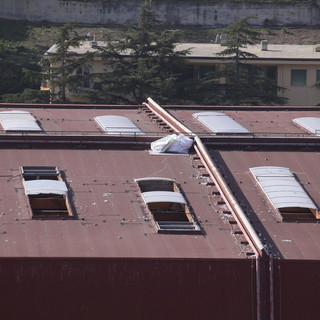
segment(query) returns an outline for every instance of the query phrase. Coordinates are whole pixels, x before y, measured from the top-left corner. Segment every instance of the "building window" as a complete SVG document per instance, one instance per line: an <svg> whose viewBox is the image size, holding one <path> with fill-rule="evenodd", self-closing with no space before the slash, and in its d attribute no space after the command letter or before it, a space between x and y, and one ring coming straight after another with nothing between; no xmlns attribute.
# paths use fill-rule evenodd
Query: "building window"
<svg viewBox="0 0 320 320"><path fill-rule="evenodd" d="M82 88L86 88L86 89L90 88L90 67L86 65L85 65L78 67L76 70L76 75L81 79L82 83Z"/></svg>
<svg viewBox="0 0 320 320"><path fill-rule="evenodd" d="M316 70L316 82L320 82L320 70Z"/></svg>
<svg viewBox="0 0 320 320"><path fill-rule="evenodd" d="M153 177L151 178L145 178L135 179L140 189L143 199L155 222L159 233L176 232L200 232L200 228L198 224L195 220L185 199L181 192L179 187L175 180L166 178Z"/></svg>
<svg viewBox="0 0 320 320"><path fill-rule="evenodd" d="M61 173L58 167L50 166L24 166L20 168L23 179L23 183L26 195L27 195L32 213L32 218L69 218L74 217L68 197L68 190L66 185L61 176Z"/></svg>
<svg viewBox="0 0 320 320"><path fill-rule="evenodd" d="M306 79L307 71L303 69L293 69L295 70L291 70L291 85L296 86L305 86L306 84Z"/></svg>

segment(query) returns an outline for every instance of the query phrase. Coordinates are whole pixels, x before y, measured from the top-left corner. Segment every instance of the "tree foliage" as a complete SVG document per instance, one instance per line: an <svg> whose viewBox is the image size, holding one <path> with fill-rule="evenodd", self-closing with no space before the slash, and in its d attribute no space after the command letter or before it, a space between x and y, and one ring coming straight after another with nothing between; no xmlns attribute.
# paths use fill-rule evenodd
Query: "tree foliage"
<svg viewBox="0 0 320 320"><path fill-rule="evenodd" d="M37 83L34 79L29 77L25 71L27 69L35 71L39 71L39 68L37 64L37 60L36 53L32 50L20 45L18 47L14 42L3 39L0 39L0 96L6 93L15 93L23 91L26 88L30 88L37 89Z"/></svg>
<svg viewBox="0 0 320 320"><path fill-rule="evenodd" d="M80 47L82 41L87 38L84 36L80 36L75 30L73 24L67 24L60 27L56 41L52 52L48 52L46 57L42 61L43 72L42 77L50 82L50 86L52 91L52 101L59 103L67 103L67 90L73 90L81 87L81 83L85 80L85 75L76 73L77 69L85 64L88 64L92 58L92 53L87 52L83 54L79 55L72 51L72 48L76 48Z"/></svg>
<svg viewBox="0 0 320 320"><path fill-rule="evenodd" d="M227 37L226 48L219 53L220 56L226 59L226 62L219 72L219 77L225 79L225 83L217 87L217 94L222 100L223 104L237 105L246 104L264 105L269 104L285 104L285 98L279 97L278 94L283 89L277 86L276 80L266 77L262 68L249 62L250 60L257 59L256 55L247 51L248 46L254 46L260 37L260 33L249 25L249 20L253 18L251 16L240 19L228 26L225 30Z"/></svg>
<svg viewBox="0 0 320 320"><path fill-rule="evenodd" d="M178 81L184 66L183 56L187 54L188 50L182 51L175 51L175 44L179 41L179 37L176 32L166 31L159 31L160 22L152 11L151 1L146 1L141 8L138 26L129 26L128 30L122 32L117 40L110 38L106 39L106 46L100 48L102 57L105 65L105 71L101 79L104 88L99 97L105 102L120 103L142 103L149 95L163 103L175 96L178 86Z"/></svg>

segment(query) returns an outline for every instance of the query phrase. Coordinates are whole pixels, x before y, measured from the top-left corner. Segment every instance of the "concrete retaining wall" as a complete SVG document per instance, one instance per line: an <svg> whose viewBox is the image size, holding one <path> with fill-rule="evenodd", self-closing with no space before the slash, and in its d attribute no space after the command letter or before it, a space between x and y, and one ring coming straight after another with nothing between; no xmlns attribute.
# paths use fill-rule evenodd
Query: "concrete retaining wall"
<svg viewBox="0 0 320 320"><path fill-rule="evenodd" d="M255 16L258 18L251 22L258 26L272 26L276 27L289 26L313 26L320 25L320 12L318 4L314 2L295 2L291 3L267 2L263 3L243 2L218 2L180 1L158 0L154 2L154 9L163 23L168 26L190 26L219 27L227 25L242 17L249 16ZM1 0L0 18L18 20L25 20L37 22L42 21L46 21L56 23L64 23L71 22L79 24L94 25L113 25L134 24L137 20L139 12L139 7L143 2L143 0L82 0L75 1L59 0Z"/></svg>

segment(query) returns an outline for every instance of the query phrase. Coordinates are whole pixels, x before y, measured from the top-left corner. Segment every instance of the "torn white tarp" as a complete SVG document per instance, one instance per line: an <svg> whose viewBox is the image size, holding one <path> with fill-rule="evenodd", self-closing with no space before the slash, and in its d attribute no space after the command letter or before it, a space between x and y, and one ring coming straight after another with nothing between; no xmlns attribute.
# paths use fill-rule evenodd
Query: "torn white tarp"
<svg viewBox="0 0 320 320"><path fill-rule="evenodd" d="M162 153L168 152L173 153L187 154L192 146L193 144L193 139L190 138L184 135L179 135L174 134L170 135L155 141L151 143L151 150L155 152Z"/></svg>

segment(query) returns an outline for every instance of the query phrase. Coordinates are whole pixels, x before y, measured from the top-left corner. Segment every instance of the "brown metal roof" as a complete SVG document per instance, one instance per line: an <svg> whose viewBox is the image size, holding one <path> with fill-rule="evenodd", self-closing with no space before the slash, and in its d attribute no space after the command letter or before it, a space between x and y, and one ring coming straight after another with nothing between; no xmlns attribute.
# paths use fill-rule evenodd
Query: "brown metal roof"
<svg viewBox="0 0 320 320"><path fill-rule="evenodd" d="M244 208L251 222L260 236L269 251L286 259L309 259L320 260L320 224L315 221L310 222L300 221L294 221L286 222L282 221L279 213L271 204L257 184L248 168L259 166L279 166L288 167L296 176L300 183L319 208L320 204L320 174L318 168L320 160L320 154L317 152L286 152L258 151L254 152L226 151L221 152L210 150L212 154L239 201Z"/></svg>
<svg viewBox="0 0 320 320"><path fill-rule="evenodd" d="M265 107L261 107L261 111L257 111L251 109L239 111L233 110L223 110L216 107L212 110L208 109L201 111L208 111L223 112L228 115L248 130L255 134L265 134L278 136L279 135L296 135L302 136L304 135L308 136L312 135L305 130L292 123L293 118L306 117L320 117L320 111L317 110L313 111L305 110L302 106L300 110L287 110L283 107L282 111L269 109ZM194 113L201 112L199 109L188 110L184 109L170 109L169 112L178 119L183 122L183 124L196 134L212 134L212 132L191 115Z"/></svg>
<svg viewBox="0 0 320 320"><path fill-rule="evenodd" d="M97 109L93 108L87 109L65 109L43 108L21 108L17 107L7 108L0 108L0 111L13 110L24 110L30 112L37 120L44 131L48 133L58 132L83 133L91 134L103 132L94 120L94 117L106 115L119 115L127 117L131 120L146 134L158 134L163 132L147 115L146 113L142 112L140 108L123 109L113 108ZM0 133L2 128L0 127Z"/></svg>
<svg viewBox="0 0 320 320"><path fill-rule="evenodd" d="M153 257L190 258L244 258L240 246L230 231L230 226L213 208L208 193L208 186L198 177L199 171L193 164L192 156L177 155L173 156L166 155L160 156L150 155L148 151L118 150L78 150L36 149L1 149L0 190L1 194L0 225L1 257L25 256L30 257ZM186 196L192 207L203 230L203 234L158 234L152 218L143 214L143 204L139 195L139 190L133 178L156 176L174 178L180 183ZM32 220L27 197L24 193L19 167L27 165L39 165L58 166L64 175L69 189L69 195L78 216L78 220Z"/></svg>

